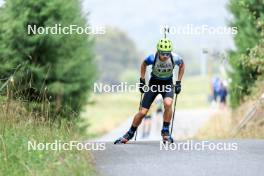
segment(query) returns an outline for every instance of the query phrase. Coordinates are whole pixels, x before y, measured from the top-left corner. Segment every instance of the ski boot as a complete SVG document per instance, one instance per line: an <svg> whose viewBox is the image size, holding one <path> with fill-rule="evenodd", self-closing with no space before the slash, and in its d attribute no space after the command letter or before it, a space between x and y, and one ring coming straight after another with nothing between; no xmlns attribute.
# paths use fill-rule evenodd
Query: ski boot
<svg viewBox="0 0 264 176"><path fill-rule="evenodd" d="M169 131L169 129L162 129L161 133L162 139L162 140L164 144L166 143L170 144L175 142L174 141Z"/></svg>
<svg viewBox="0 0 264 176"><path fill-rule="evenodd" d="M124 136L117 139L114 143L115 144L126 144L129 140L133 138L134 135L135 134L129 131L124 135Z"/></svg>

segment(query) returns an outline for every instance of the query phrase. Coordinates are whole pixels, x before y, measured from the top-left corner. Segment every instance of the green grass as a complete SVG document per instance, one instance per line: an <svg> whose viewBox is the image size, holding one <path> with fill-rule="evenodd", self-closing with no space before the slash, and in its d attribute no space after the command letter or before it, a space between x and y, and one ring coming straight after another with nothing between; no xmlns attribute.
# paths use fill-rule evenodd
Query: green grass
<svg viewBox="0 0 264 176"><path fill-rule="evenodd" d="M52 142L56 140L60 140L64 142L68 142L72 140L82 139L74 125L70 124L62 123L61 127L55 126L51 126L46 122L34 119L30 113L15 103L10 104L9 111L6 110L7 107L1 102L0 127L0 175L6 176L7 175L21 176L26 175L95 175L95 173L90 162L89 152L73 150L67 151L62 150L52 151L53 150L42 151L28 150L28 141L34 141L43 143Z"/></svg>
<svg viewBox="0 0 264 176"><path fill-rule="evenodd" d="M90 125L87 132L91 137L97 137L110 131L114 128L119 125L125 120L129 117L133 116L138 110L140 95L140 93L106 93L104 94L93 94L91 98L90 97L90 102L85 109L85 111L82 116ZM187 78L182 81L182 85L183 89L181 93L178 97L177 105L177 109L182 109L205 108L209 106L207 99L209 94L210 86L208 77L201 77L197 76L195 77ZM152 106L153 110L156 108Z"/></svg>
<svg viewBox="0 0 264 176"><path fill-rule="evenodd" d="M134 114L135 114L138 108L140 95L139 93L130 93L132 94L124 93L117 93L113 94L102 94L98 95L98 94L94 95L91 97L89 105L87 105L86 110L82 115L83 118L88 121L89 125L87 133L92 137L96 137L101 135L111 130L118 125L123 121Z"/></svg>
<svg viewBox="0 0 264 176"><path fill-rule="evenodd" d="M193 77L190 77L182 80L182 92L179 94L177 102L177 109L190 109L201 108L205 108L209 107L209 104L207 100L208 96L210 92L210 82L208 77L203 77L197 76Z"/></svg>

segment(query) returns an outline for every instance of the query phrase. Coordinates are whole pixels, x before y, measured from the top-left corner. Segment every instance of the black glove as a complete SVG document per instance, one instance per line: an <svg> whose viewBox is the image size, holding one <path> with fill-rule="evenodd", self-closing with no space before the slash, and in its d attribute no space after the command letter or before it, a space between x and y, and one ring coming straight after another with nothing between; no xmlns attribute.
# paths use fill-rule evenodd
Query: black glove
<svg viewBox="0 0 264 176"><path fill-rule="evenodd" d="M143 88L145 85L145 79L140 78L140 80L139 89L141 93L144 93L144 89Z"/></svg>
<svg viewBox="0 0 264 176"><path fill-rule="evenodd" d="M181 92L181 81L176 81L175 88L175 93L178 94Z"/></svg>

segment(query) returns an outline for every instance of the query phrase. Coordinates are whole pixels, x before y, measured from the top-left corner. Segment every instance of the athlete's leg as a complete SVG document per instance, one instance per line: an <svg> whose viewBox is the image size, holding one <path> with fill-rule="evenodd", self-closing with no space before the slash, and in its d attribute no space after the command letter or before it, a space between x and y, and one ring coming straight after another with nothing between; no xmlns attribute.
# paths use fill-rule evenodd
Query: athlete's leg
<svg viewBox="0 0 264 176"><path fill-rule="evenodd" d="M136 112L136 116L135 114L133 121L132 126L137 127L139 126L142 121L142 120L144 117L145 116L146 116L149 109L143 107L142 106L137 114Z"/></svg>
<svg viewBox="0 0 264 176"><path fill-rule="evenodd" d="M137 130L137 129L145 115L147 114L148 110L149 109L145 108L141 107L139 111L134 117L132 124L129 130L121 137L117 139L114 143L114 144L121 143L126 143L131 139L132 139L134 135Z"/></svg>
<svg viewBox="0 0 264 176"><path fill-rule="evenodd" d="M131 126L128 132L130 135L130 137L133 137L135 132L140 124L141 124L142 120L144 117L145 116L146 116L151 105L157 95L157 93L155 92L149 91L145 93L143 98L141 107L140 109L136 114L133 119L132 125Z"/></svg>
<svg viewBox="0 0 264 176"><path fill-rule="evenodd" d="M150 88L149 91L145 93L144 94L143 101L142 99L142 104L140 109L136 114L133 119L132 125L131 126L127 133L122 137L116 140L115 143L125 143L129 140L132 139L137 129L145 115L147 115L149 109L151 105L158 93L155 91L153 92Z"/></svg>
<svg viewBox="0 0 264 176"><path fill-rule="evenodd" d="M163 103L164 101L164 109L165 109L163 117L164 118L164 122L166 122L170 123L172 116L172 109L173 99L170 97L165 97Z"/></svg>
<svg viewBox="0 0 264 176"><path fill-rule="evenodd" d="M162 93L163 99L164 108L163 121L163 126L161 131L162 139L163 137L163 142L173 142L173 138L172 138L169 130L171 118L172 118L172 108L174 92L172 88L169 91Z"/></svg>

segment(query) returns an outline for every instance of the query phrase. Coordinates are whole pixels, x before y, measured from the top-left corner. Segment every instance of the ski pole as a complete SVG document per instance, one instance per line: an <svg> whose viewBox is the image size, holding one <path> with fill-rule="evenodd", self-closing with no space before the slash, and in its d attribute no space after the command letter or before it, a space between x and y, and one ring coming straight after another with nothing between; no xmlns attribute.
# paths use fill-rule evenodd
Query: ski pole
<svg viewBox="0 0 264 176"><path fill-rule="evenodd" d="M139 106L139 110L140 110L142 101L143 93L141 93ZM136 142L137 134L137 129L135 133L135 138L134 138Z"/></svg>
<svg viewBox="0 0 264 176"><path fill-rule="evenodd" d="M178 96L177 93L174 101L174 107L172 120L171 129L171 135L173 130L174 117L176 108L177 96Z"/></svg>

